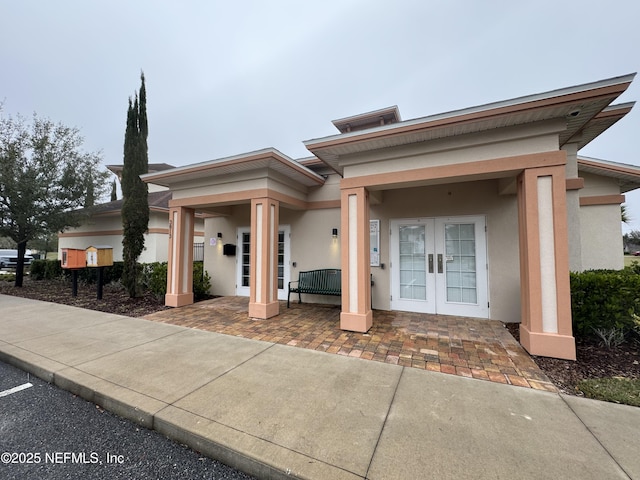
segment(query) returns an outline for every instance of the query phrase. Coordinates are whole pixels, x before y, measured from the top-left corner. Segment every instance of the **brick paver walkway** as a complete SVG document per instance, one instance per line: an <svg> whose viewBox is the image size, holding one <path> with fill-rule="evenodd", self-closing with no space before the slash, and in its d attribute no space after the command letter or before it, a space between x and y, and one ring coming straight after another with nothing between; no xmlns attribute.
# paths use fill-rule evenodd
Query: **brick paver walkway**
<svg viewBox="0 0 640 480"><path fill-rule="evenodd" d="M403 312L373 310L373 327L365 334L339 330L340 306L312 304L292 304L288 310L284 301L280 305L280 315L267 320L248 318L248 297L222 297L183 307L165 310L146 316L146 319L225 334L393 364L555 392L556 388L504 326L498 321Z"/></svg>

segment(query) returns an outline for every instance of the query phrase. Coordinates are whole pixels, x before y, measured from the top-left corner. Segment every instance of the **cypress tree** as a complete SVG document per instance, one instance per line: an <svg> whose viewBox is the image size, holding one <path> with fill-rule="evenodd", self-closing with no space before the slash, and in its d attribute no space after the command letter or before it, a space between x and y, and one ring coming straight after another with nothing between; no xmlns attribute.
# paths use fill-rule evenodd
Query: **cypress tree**
<svg viewBox="0 0 640 480"><path fill-rule="evenodd" d="M123 234L123 283L128 292L130 297L135 297L139 292L138 288L140 269L137 261L144 248L144 234L148 230L149 214L147 185L140 179L140 175L148 173L148 155L147 142L148 130L146 110L146 94L144 74L142 74L140 90L133 102L130 97L128 107L124 146L124 164L122 176L123 205L122 210Z"/></svg>

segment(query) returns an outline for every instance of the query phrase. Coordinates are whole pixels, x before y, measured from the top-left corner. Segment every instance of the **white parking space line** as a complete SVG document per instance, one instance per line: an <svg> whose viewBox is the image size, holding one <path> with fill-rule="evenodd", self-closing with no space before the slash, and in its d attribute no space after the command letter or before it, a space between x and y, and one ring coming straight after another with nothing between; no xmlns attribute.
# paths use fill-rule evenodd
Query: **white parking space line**
<svg viewBox="0 0 640 480"><path fill-rule="evenodd" d="M10 395L18 392L24 390L33 386L31 383L25 383L25 384L6 390L0 392L0 397L2 397Z"/></svg>

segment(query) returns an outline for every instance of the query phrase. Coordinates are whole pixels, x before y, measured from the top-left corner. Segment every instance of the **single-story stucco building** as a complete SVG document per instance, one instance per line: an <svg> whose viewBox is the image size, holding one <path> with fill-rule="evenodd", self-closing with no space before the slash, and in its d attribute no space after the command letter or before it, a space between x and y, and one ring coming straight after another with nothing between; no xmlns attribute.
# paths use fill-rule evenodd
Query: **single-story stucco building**
<svg viewBox="0 0 640 480"><path fill-rule="evenodd" d="M172 193L169 220L167 305L175 307L193 303L191 258L196 214L204 215L205 268L212 277L212 294L249 296L248 316L267 319L279 314L279 299L286 299L288 281L297 279L300 271L328 268L341 269L342 298L315 296L308 301L341 302L340 328L366 333L372 323L372 309L412 311L521 322L521 342L531 354L575 359L575 341L572 335L569 272L595 268L623 268L620 206L625 192L640 187L640 167L580 156L578 151L631 111L633 103L612 104L632 83L633 74L417 119L401 120L397 106L334 121L338 134L303 142L312 156L297 161L272 148L142 175L144 182L165 187Z"/></svg>

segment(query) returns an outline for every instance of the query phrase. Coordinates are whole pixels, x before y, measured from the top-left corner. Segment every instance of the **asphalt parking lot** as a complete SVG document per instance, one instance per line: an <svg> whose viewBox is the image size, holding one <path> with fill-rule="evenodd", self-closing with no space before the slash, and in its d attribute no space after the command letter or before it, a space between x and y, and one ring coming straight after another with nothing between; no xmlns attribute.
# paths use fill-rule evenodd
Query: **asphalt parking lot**
<svg viewBox="0 0 640 480"><path fill-rule="evenodd" d="M151 478L174 479L218 479L241 480L253 478L206 457L155 432L141 427L7 364L0 362L0 479L46 478L51 479L146 479Z"/></svg>

